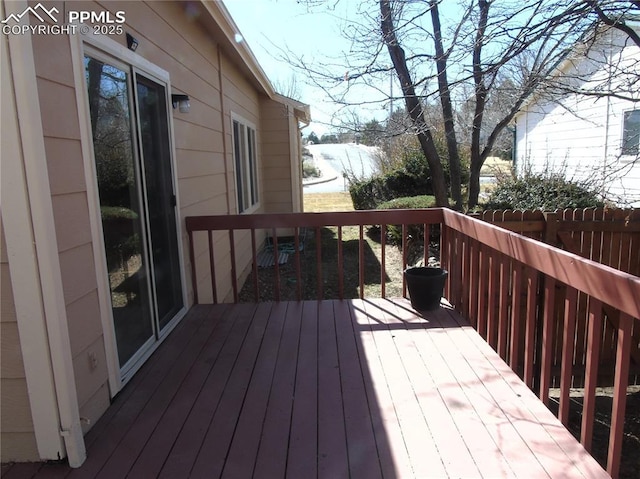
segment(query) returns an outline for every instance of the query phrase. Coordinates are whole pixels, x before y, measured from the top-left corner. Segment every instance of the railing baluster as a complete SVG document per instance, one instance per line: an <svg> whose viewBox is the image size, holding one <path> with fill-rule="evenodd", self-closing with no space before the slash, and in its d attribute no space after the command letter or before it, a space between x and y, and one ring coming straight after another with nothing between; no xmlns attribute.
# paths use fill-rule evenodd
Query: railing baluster
<svg viewBox="0 0 640 479"><path fill-rule="evenodd" d="M382 224L381 227L381 263L380 282L381 280L381 297L386 299L386 224Z"/></svg>
<svg viewBox="0 0 640 479"><path fill-rule="evenodd" d="M524 373L523 375L525 383L532 390L534 386L534 371L536 326L538 297L538 272L528 267L526 269L527 295L525 327L525 342Z"/></svg>
<svg viewBox="0 0 640 479"><path fill-rule="evenodd" d="M466 236L460 235L459 241L464 251L461 281L460 280L462 290L461 301L461 305L463 316L467 318L469 317L470 303L470 289L471 260L470 239Z"/></svg>
<svg viewBox="0 0 640 479"><path fill-rule="evenodd" d="M294 229L294 242L295 252L296 274L296 297L298 301L302 301L302 292L301 285L302 281L301 276L300 251L300 244L299 235L300 229L296 226Z"/></svg>
<svg viewBox="0 0 640 479"><path fill-rule="evenodd" d="M468 317L472 326L477 330L478 326L478 302L480 274L480 256L479 245L476 240L470 240L470 246L471 258L469 282L470 284L469 315Z"/></svg>
<svg viewBox="0 0 640 479"><path fill-rule="evenodd" d="M426 266L428 265L429 255L430 233L430 231L429 224L425 223L424 226L423 250L423 265Z"/></svg>
<svg viewBox="0 0 640 479"><path fill-rule="evenodd" d="M342 300L344 299L344 264L343 241L343 237L342 226L338 226L338 279L339 299Z"/></svg>
<svg viewBox="0 0 640 479"><path fill-rule="evenodd" d="M193 232L189 230L188 234L189 242L189 250L191 266L191 278L194 297L194 304L199 304L198 295L197 277L196 270L195 260L194 247Z"/></svg>
<svg viewBox="0 0 640 479"><path fill-rule="evenodd" d="M249 231L251 231L251 237L252 259L253 285L254 293L254 298L256 303L260 301L259 286L258 274L257 259L257 255L256 238L255 229L253 228Z"/></svg>
<svg viewBox="0 0 640 479"><path fill-rule="evenodd" d="M564 313L561 370L560 387L560 400L558 417L565 426L568 426L570 403L570 393L573 365L575 330L576 323L577 301L578 297L577 290L567 285L565 292L564 307Z"/></svg>
<svg viewBox="0 0 640 479"><path fill-rule="evenodd" d="M449 228L443 224L441 226L440 251L440 259L442 269L450 270L450 258L449 235ZM445 283L444 296L448 299L451 297L450 292L451 275L450 273Z"/></svg>
<svg viewBox="0 0 640 479"><path fill-rule="evenodd" d="M274 286L274 296L276 301L279 302L280 300L280 275L279 264L280 254L279 249L277 232L276 228L273 228L272 231L273 244L274 254L274 273L275 277Z"/></svg>
<svg viewBox="0 0 640 479"><path fill-rule="evenodd" d="M361 223L359 226L359 241L358 245L359 263L359 295L360 299L364 299L364 280L365 270L364 243L364 235L363 226Z"/></svg>
<svg viewBox="0 0 640 479"><path fill-rule="evenodd" d="M551 384L551 369L553 358L553 332L555 297L555 286L556 282L554 278L546 276L544 282L544 291L543 324L542 342L541 373L539 397L544 404L548 406L549 392Z"/></svg>
<svg viewBox="0 0 640 479"><path fill-rule="evenodd" d="M477 332L486 340L487 338L487 331L488 311L487 307L488 291L489 263L489 249L481 243L480 250L480 274L478 280L479 296L478 319Z"/></svg>
<svg viewBox="0 0 640 479"><path fill-rule="evenodd" d="M218 303L216 281L216 276L214 254L213 231L208 229L208 240L209 256L211 279L211 283L213 303L216 304Z"/></svg>
<svg viewBox="0 0 640 479"><path fill-rule="evenodd" d="M510 281L510 277L509 273L510 267L508 259L503 255L499 255L499 260L500 268L499 275L500 279L499 302L498 327L498 332L497 353L506 361L507 359L507 351L509 320L509 301Z"/></svg>
<svg viewBox="0 0 640 479"><path fill-rule="evenodd" d="M588 329L585 374L584 397L582 417L581 436L581 442L587 451L591 452L595 413L596 389L598 382L598 369L603 330L602 305L601 301L594 298L589 298L589 308Z"/></svg>
<svg viewBox="0 0 640 479"><path fill-rule="evenodd" d="M633 318L629 315L621 312L617 332L616 359L615 365L614 394L612 408L612 414L607 463L607 471L613 478L617 478L619 473L622 446L628 382L630 359L632 337L631 337Z"/></svg>
<svg viewBox="0 0 640 479"><path fill-rule="evenodd" d="M229 233L230 250L231 262L231 275L234 303L238 303L238 287L237 283L236 262L235 247L234 230L230 228Z"/></svg>
<svg viewBox="0 0 640 479"><path fill-rule="evenodd" d="M462 253L460 249L458 241L459 235L457 231L452 230L448 233L450 252L450 268L451 274L449 275L450 285L450 300L451 304L458 308L460 307L460 293L461 267Z"/></svg>
<svg viewBox="0 0 640 479"><path fill-rule="evenodd" d="M402 249L402 272L407 268L407 225L402 223L402 237L401 241ZM402 277L402 295L405 299L407 296L406 282L403 274Z"/></svg>
<svg viewBox="0 0 640 479"><path fill-rule="evenodd" d="M511 279L512 283L512 287L510 327L509 356L509 365L513 371L518 372L520 357L520 345L521 323L521 300L523 292L522 285L523 273L522 264L514 260Z"/></svg>
<svg viewBox="0 0 640 479"><path fill-rule="evenodd" d="M496 298L498 292L500 271L498 254L493 250L489 250L490 264L489 276L488 305L487 334L487 342L491 345L494 350L497 350L497 340L498 320L497 309L499 305L498 298Z"/></svg>
<svg viewBox="0 0 640 479"><path fill-rule="evenodd" d="M317 283L317 300L322 300L323 295L322 274L322 254L321 250L322 248L321 244L322 242L321 233L321 229L319 226L315 228L316 246L316 263L317 273L316 277Z"/></svg>

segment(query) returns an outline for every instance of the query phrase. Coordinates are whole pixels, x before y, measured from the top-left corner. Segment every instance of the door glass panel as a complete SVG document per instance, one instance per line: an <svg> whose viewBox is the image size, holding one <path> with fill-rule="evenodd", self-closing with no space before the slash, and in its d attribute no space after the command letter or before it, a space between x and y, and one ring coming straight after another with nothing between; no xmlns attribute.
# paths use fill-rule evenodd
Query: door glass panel
<svg viewBox="0 0 640 479"><path fill-rule="evenodd" d="M144 249L143 212L132 136L129 82L128 73L116 67L87 56L85 60L85 70L88 92L98 188L114 323L120 366L124 366L145 343L154 336L149 296L149 278Z"/></svg>
<svg viewBox="0 0 640 479"><path fill-rule="evenodd" d="M141 157L143 161L150 235L150 246L155 284L155 291L160 329L164 327L183 306L178 250L176 220L168 120L166 92L165 87L137 73L136 78L137 100L140 131Z"/></svg>

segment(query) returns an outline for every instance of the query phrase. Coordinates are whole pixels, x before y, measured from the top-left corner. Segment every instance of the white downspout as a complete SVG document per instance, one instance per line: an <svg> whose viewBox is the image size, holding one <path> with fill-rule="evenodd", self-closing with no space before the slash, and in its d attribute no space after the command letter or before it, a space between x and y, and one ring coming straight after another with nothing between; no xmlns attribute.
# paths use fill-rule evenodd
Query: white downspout
<svg viewBox="0 0 640 479"><path fill-rule="evenodd" d="M34 271L31 281L42 295L32 294L32 302L38 297L40 304L23 307L31 310L31 317L21 323L45 322L43 326L38 328L39 341L47 343L42 348L31 352L37 355L41 364L30 368L28 382L33 413L42 415L44 410L40 405L43 401L51 407L52 401L50 397L42 398L33 393L30 384L37 383L37 378L44 377L53 389L53 402L57 403L57 418L47 417L34 418L34 424L39 451L51 451L54 447L50 423L58 421L58 439L62 436L70 467L79 467L87 457L80 421L63 289L53 213L36 76L32 42L29 34L7 36L10 61L10 72L3 72L13 83L17 123L14 127L18 135L17 154L11 159L21 171L12 173L11 177L23 176L18 185L15 181L10 187L20 189L24 198L21 203L26 214L19 225L32 239L33 243L22 245L11 239L13 250L30 258ZM11 13L19 14L29 6L26 1L3 2L4 18ZM10 219L15 214L5 208L2 214ZM7 223L6 236L13 236ZM32 338L21 338L21 343L29 341L33 343ZM3 81L3 97L7 87ZM3 176L3 191L6 182ZM39 429L47 428L44 434ZM7 237L8 253L10 241ZM3 113L6 106L3 101ZM40 386L34 384L34 390Z"/></svg>

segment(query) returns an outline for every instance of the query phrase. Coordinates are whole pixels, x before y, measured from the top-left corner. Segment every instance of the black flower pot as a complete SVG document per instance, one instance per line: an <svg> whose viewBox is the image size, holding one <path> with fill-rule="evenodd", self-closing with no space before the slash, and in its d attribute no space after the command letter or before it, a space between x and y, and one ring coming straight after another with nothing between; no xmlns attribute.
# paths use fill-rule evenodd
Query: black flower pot
<svg viewBox="0 0 640 479"><path fill-rule="evenodd" d="M446 279L448 275L447 271L441 268L425 267L416 267L405 269L404 274L412 307L418 311L431 311L438 310L443 292Z"/></svg>

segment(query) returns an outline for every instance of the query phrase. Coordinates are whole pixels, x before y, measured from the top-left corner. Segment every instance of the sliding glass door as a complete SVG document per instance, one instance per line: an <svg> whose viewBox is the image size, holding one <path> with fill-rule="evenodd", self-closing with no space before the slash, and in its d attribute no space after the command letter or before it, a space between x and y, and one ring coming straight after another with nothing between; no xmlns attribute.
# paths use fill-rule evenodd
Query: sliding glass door
<svg viewBox="0 0 640 479"><path fill-rule="evenodd" d="M162 334L164 329L184 307L180 269L168 115L167 86L127 65L97 53L85 56L85 68L104 244L117 350L122 376L136 366Z"/></svg>

